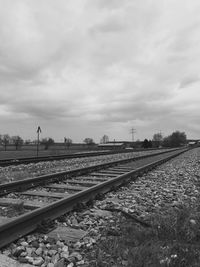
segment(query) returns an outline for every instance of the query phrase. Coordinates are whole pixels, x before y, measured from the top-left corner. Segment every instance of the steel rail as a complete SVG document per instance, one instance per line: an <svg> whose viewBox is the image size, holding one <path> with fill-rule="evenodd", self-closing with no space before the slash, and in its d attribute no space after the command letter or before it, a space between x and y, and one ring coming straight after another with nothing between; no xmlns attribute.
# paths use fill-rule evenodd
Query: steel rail
<svg viewBox="0 0 200 267"><path fill-rule="evenodd" d="M89 157L108 155L123 153L128 153L131 151L123 150L117 150L113 151L108 151L90 152L77 153L71 154L67 154L51 156L30 157L17 158L1 159L0 162L0 167L4 167L12 165L16 165L25 164L42 162L49 161L60 160L76 158Z"/></svg>
<svg viewBox="0 0 200 267"><path fill-rule="evenodd" d="M39 224L43 221L48 219L52 220L67 212L71 210L79 203L86 202L89 200L94 199L97 195L101 193L105 193L122 184L132 179L135 180L138 176L175 157L189 150L185 149L178 152L156 161L121 175L117 177L93 186L63 199L57 201L42 208L39 208L33 211L20 216L12 220L7 223L0 225L0 248L1 248L19 238L35 230Z"/></svg>
<svg viewBox="0 0 200 267"><path fill-rule="evenodd" d="M31 178L25 178L25 179L12 182L3 184L0 184L0 196L2 196L9 193L17 191L22 191L22 190L52 182L57 182L67 178L72 177L76 175L83 175L93 171L99 170L105 168L111 167L116 165L126 163L132 161L140 160L146 158L163 154L175 151L181 149L176 149L168 151L160 152L153 154L145 155L137 157L108 162L109 163L103 163L92 166L82 168L78 168L73 170L55 173L39 176Z"/></svg>
<svg viewBox="0 0 200 267"><path fill-rule="evenodd" d="M129 151L127 150L116 150L112 151L107 151L87 152L83 152L79 153L67 154L51 156L30 157L15 158L1 159L0 160L0 167L4 167L8 166L15 165L25 164L42 162L49 161L60 160L76 158L89 157L99 156L116 154L125 153L135 152L146 151L144 150ZM158 150L156 149L150 149L153 150Z"/></svg>

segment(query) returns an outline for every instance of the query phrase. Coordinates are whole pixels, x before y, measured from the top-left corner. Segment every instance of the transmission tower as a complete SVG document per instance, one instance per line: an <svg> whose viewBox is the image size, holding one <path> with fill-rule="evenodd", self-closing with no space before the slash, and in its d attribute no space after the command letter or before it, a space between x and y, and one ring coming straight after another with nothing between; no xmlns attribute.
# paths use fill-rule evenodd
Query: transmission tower
<svg viewBox="0 0 200 267"><path fill-rule="evenodd" d="M134 135L136 131L133 127L130 131L130 132L132 136L132 142L134 142Z"/></svg>

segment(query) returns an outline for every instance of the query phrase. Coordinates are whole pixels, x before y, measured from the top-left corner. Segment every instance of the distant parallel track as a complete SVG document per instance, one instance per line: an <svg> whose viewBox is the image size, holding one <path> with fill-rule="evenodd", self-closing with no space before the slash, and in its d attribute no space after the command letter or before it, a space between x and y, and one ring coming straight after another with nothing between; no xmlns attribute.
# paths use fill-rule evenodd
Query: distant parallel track
<svg viewBox="0 0 200 267"><path fill-rule="evenodd" d="M15 165L25 164L42 162L49 161L60 160L76 158L91 157L105 155L117 154L122 153L128 153L131 151L127 150L116 150L112 151L103 151L89 152L75 153L71 154L67 154L51 156L47 156L31 157L16 158L2 159L0 161L0 167L4 167L8 166Z"/></svg>
<svg viewBox="0 0 200 267"><path fill-rule="evenodd" d="M85 152L77 153L58 155L52 156L48 156L28 157L17 158L1 159L0 162L0 167L4 167L8 166L24 164L35 163L49 161L60 160L77 158L90 157L107 155L118 154L122 153L139 152L141 151L140 150L132 150L120 149L122 150L109 150L105 151ZM156 151L158 149L152 149ZM146 151L145 150L141 150L142 151Z"/></svg>

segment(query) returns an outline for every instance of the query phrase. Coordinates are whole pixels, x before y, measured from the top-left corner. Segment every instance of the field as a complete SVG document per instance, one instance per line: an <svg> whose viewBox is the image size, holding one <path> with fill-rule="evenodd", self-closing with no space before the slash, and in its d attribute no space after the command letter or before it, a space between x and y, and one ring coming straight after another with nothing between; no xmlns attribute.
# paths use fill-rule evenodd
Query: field
<svg viewBox="0 0 200 267"><path fill-rule="evenodd" d="M69 148L65 148L63 144L63 146L59 146L53 145L55 146L50 146L49 148L45 150L44 146L40 146L39 149L38 156L53 156L57 155L68 154L93 150L97 150L96 149L95 147L88 148L87 146L83 145L76 145L72 146ZM3 147L0 147L0 159L16 158L31 157L36 157L37 155L37 146L33 145L34 146L22 146L20 149L16 150L14 146L11 146L7 147L6 152Z"/></svg>
<svg viewBox="0 0 200 267"><path fill-rule="evenodd" d="M16 158L31 157L36 157L37 155L37 151L35 150L20 150L18 151L0 151L0 159ZM40 150L38 154L40 156L45 156L60 155L70 153L75 153L74 150Z"/></svg>

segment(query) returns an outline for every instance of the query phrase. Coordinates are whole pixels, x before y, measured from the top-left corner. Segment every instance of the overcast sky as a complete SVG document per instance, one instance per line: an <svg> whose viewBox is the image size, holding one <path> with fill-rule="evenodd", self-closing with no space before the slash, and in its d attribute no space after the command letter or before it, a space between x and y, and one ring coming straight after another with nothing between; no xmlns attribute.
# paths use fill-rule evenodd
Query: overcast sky
<svg viewBox="0 0 200 267"><path fill-rule="evenodd" d="M73 142L81 141L87 137L92 137L97 143L103 135L107 134L111 140L131 140L130 128L136 128L135 139L152 138L153 134L161 131L166 136L176 130L185 131L188 138L200 138L200 14L200 0L64 0L17 0L0 0L0 134L21 135L24 139L36 138L37 125L41 126L43 138L49 136L60 142L65 136L72 138Z"/></svg>

